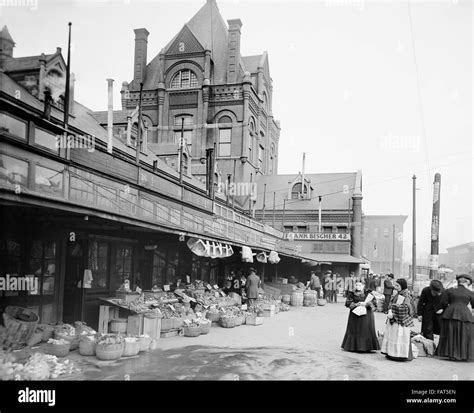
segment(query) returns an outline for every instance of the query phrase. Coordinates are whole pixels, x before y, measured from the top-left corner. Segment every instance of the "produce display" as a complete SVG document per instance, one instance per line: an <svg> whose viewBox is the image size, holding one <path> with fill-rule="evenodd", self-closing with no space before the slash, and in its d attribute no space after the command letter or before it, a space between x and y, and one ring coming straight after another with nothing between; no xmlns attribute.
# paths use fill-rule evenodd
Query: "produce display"
<svg viewBox="0 0 474 413"><path fill-rule="evenodd" d="M119 344L123 343L125 338L123 336L117 335L103 335L98 338L97 343L99 345L108 345Z"/></svg>
<svg viewBox="0 0 474 413"><path fill-rule="evenodd" d="M69 324L60 324L54 327L55 334L59 334L67 336L76 336L76 328Z"/></svg>
<svg viewBox="0 0 474 413"><path fill-rule="evenodd" d="M49 355L38 353L31 355L25 364L15 362L11 353L4 352L0 351L0 378L3 380L43 380L54 379L61 375L71 374L79 370L68 359L61 363L56 356Z"/></svg>
<svg viewBox="0 0 474 413"><path fill-rule="evenodd" d="M50 339L46 342L49 344L58 345L63 345L68 344L68 341L64 339Z"/></svg>

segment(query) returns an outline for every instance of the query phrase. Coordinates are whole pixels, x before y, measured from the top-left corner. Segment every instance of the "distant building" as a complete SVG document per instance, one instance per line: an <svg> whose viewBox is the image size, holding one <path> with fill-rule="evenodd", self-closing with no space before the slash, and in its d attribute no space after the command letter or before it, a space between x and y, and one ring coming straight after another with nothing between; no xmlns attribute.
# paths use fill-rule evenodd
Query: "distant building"
<svg viewBox="0 0 474 413"><path fill-rule="evenodd" d="M471 242L448 248L447 247L448 255L448 266L453 269L456 274L467 273L474 271L474 242Z"/></svg>
<svg viewBox="0 0 474 413"><path fill-rule="evenodd" d="M350 173L330 173L308 174L269 175L261 177L258 183L258 196L255 206L255 217L265 223L284 232L287 238L291 239L300 252L301 257L307 259L306 271L302 270L307 276L312 265L318 273L329 269L346 277L350 271L358 272L365 260L361 256L362 180L362 173L359 171ZM294 275L299 271L294 268L287 268L287 274ZM321 204L321 227L319 227L319 210Z"/></svg>
<svg viewBox="0 0 474 413"><path fill-rule="evenodd" d="M364 215L362 221L362 255L370 261L371 272L381 274L392 272L396 275L403 274L403 227L407 217L403 215ZM394 267L392 268L393 253L394 251Z"/></svg>

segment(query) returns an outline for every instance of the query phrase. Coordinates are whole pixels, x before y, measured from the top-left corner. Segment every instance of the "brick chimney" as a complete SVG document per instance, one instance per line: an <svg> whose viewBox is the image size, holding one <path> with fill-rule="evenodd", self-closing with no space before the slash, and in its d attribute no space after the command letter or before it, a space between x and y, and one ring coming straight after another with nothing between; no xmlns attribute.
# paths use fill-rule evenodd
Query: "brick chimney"
<svg viewBox="0 0 474 413"><path fill-rule="evenodd" d="M227 83L236 83L239 69L240 55L240 43L241 31L242 23L240 19L232 19L227 21L229 26L228 31L228 50L227 73Z"/></svg>
<svg viewBox="0 0 474 413"><path fill-rule="evenodd" d="M135 45L134 68L134 84L138 85L145 80L145 76L147 59L147 40L149 33L145 28L134 29L135 37Z"/></svg>

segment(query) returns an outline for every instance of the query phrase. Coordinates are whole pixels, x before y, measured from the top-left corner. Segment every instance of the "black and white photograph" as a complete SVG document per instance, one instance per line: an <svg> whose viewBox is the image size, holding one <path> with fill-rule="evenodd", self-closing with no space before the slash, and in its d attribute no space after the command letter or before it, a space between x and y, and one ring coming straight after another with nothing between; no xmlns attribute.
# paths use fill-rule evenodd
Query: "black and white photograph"
<svg viewBox="0 0 474 413"><path fill-rule="evenodd" d="M473 1L463 0L0 0L0 394L0 411L82 408L99 400L95 406L174 409L165 399L183 398L181 407L242 409L279 407L300 412L305 398L312 407L383 410L384 406L405 410L472 411L474 371L473 74Z"/></svg>

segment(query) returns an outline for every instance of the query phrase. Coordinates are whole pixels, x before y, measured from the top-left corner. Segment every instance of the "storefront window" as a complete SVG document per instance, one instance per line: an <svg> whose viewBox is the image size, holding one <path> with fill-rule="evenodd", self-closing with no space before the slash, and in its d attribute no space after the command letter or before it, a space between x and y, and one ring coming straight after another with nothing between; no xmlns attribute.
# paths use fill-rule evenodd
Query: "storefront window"
<svg viewBox="0 0 474 413"><path fill-rule="evenodd" d="M53 241L33 241L31 249L31 256L30 260L29 273L39 280L39 291L34 291L30 292L30 295L54 295L55 287L56 265L56 243Z"/></svg>
<svg viewBox="0 0 474 413"><path fill-rule="evenodd" d="M90 241L89 251L88 264L90 271L91 269L93 279L92 284L92 288L98 289L102 289L107 288L108 282L108 258L109 244L106 242L94 241Z"/></svg>
<svg viewBox="0 0 474 413"><path fill-rule="evenodd" d="M26 140L26 122L21 121L14 117L8 115L4 113L0 113L0 132L6 132L10 134L23 139Z"/></svg>
<svg viewBox="0 0 474 413"><path fill-rule="evenodd" d="M165 273L164 273L166 266L166 251L155 250L154 253L153 259L152 282L152 286L156 286L161 287L166 284Z"/></svg>
<svg viewBox="0 0 474 413"><path fill-rule="evenodd" d="M37 165L36 170L35 178L36 190L49 193L55 195L62 195L63 178L62 173L54 170Z"/></svg>
<svg viewBox="0 0 474 413"><path fill-rule="evenodd" d="M0 183L7 185L16 185L18 184L24 187L28 186L27 185L28 173L28 163L24 161L11 157L6 155L0 154Z"/></svg>
<svg viewBox="0 0 474 413"><path fill-rule="evenodd" d="M35 128L35 142L36 144L51 150L57 153L58 153L58 141L56 135L55 135L44 130L39 128Z"/></svg>
<svg viewBox="0 0 474 413"><path fill-rule="evenodd" d="M70 190L71 198L88 203L94 203L94 192L92 183L83 181L81 178L71 177L70 182Z"/></svg>
<svg viewBox="0 0 474 413"><path fill-rule="evenodd" d="M0 276L5 277L8 273L12 277L17 277L21 272L21 244L14 240L4 240L0 242ZM0 291L0 297L5 296L5 297L18 295L18 291Z"/></svg>
<svg viewBox="0 0 474 413"><path fill-rule="evenodd" d="M127 279L131 281L132 255L133 250L131 246L122 246L117 248L115 256L115 272L111 276L111 289L115 290L119 288L123 283Z"/></svg>

